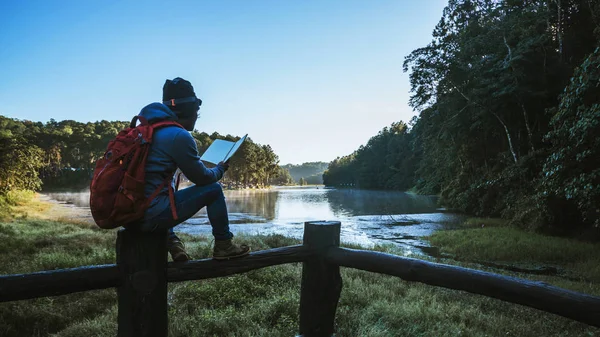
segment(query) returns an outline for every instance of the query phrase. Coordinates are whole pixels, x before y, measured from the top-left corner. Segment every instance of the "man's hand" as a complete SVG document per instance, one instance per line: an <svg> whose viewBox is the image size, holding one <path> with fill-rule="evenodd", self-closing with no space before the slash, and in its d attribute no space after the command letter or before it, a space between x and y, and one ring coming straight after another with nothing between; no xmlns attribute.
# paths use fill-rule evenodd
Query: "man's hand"
<svg viewBox="0 0 600 337"><path fill-rule="evenodd" d="M218 163L218 167L219 166L223 168L223 172L226 172L229 168L229 164L228 162L224 162L222 161Z"/></svg>

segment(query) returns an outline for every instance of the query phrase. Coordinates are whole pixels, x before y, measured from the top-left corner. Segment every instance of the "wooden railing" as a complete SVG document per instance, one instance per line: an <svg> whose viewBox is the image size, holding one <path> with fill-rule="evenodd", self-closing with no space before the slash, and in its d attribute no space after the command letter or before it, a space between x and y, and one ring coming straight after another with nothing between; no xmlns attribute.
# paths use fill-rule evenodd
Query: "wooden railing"
<svg viewBox="0 0 600 337"><path fill-rule="evenodd" d="M255 252L246 257L227 261L217 261L210 259L197 260L184 263L167 263L166 232L154 233L141 233L129 230L119 230L117 240L117 264L85 267L25 274L0 276L0 302L11 301L115 287L118 295L118 336L126 337L135 336L168 336L167 283L221 277L281 264L303 262L300 301L299 333L303 336L331 336L334 331L335 312L342 289L340 266L395 276L408 281L414 281L447 288L461 290L531 307L595 326L600 328L600 298L555 287L542 282L537 282L454 266L441 264L376 252L340 248L340 222L306 222L303 245L291 246Z"/></svg>

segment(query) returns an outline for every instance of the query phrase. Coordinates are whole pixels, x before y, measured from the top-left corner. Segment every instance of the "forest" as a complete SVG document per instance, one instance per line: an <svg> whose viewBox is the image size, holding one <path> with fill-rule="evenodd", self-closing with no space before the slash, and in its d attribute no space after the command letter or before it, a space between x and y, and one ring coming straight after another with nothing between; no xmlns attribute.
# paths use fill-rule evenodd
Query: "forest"
<svg viewBox="0 0 600 337"><path fill-rule="evenodd" d="M515 225L558 234L600 238L600 129L600 2L590 0L450 0L434 30L430 44L413 51L403 60L404 71L409 73L411 88L410 105L419 115L407 123L400 121L385 128L354 152L332 161L324 175L324 184L331 186L350 186L373 189L412 190L418 193L440 195L440 202L449 208L472 215L505 218Z"/></svg>
<svg viewBox="0 0 600 337"><path fill-rule="evenodd" d="M129 126L129 122L115 121L101 121L84 123L71 120L66 120L58 122L52 119L46 123L25 121L0 116L0 197L12 190L29 190L86 189L89 185L96 160L103 155L109 141L115 137L119 131ZM231 159L231 167L223 180L224 185L238 188L245 187L263 187L273 184L291 184L291 178L286 170L281 169L278 164L279 160L269 145L260 145L247 138L237 155ZM210 135L195 131L192 133L201 154L216 138L231 140L240 139L229 135L223 136L215 132Z"/></svg>
<svg viewBox="0 0 600 337"><path fill-rule="evenodd" d="M282 165L282 169L288 170L294 182L303 185L310 184L308 185L322 184L323 182L322 176L324 172L328 167L328 163L324 162L306 162L298 165L290 164Z"/></svg>
<svg viewBox="0 0 600 337"><path fill-rule="evenodd" d="M600 130L600 2L591 0L450 0L434 30L431 42L406 56L402 65L409 76L411 87L410 106L419 114L408 122L398 121L385 128L351 154L334 159L322 176L325 185L376 189L397 190L439 195L441 204L451 209L477 216L502 217L519 226L562 234L579 234L588 237L600 236L600 142L597 136ZM87 187L96 159L102 155L109 140L129 124L121 121L102 121L83 123L70 120L41 122L25 121L0 116L0 196L11 190L83 189ZM222 183L232 188L256 187L302 183L320 183L319 171L326 169L326 163L279 166L278 158L269 145L256 144L249 138L235 158ZM236 136L194 131L200 153L215 139L237 140Z"/></svg>

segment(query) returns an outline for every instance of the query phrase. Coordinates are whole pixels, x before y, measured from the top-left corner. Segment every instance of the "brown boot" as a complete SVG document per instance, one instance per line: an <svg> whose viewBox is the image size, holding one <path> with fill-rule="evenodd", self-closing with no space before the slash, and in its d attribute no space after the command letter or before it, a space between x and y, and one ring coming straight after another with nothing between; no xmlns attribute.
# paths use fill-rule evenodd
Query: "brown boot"
<svg viewBox="0 0 600 337"><path fill-rule="evenodd" d="M167 248L171 256L173 261L178 262L185 262L191 259L185 250L185 247L182 241L176 236L170 236L167 243Z"/></svg>
<svg viewBox="0 0 600 337"><path fill-rule="evenodd" d="M227 240L215 240L215 243L213 253L213 259L220 260L225 260L233 258L242 257L248 255L250 251L250 247L246 245L242 245L234 244L231 238Z"/></svg>

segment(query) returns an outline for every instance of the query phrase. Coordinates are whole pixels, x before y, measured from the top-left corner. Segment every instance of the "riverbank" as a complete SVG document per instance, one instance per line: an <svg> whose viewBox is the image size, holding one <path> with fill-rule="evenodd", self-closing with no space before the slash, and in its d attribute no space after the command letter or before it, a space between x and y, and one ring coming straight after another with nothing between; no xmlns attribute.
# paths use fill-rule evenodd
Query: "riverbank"
<svg viewBox="0 0 600 337"><path fill-rule="evenodd" d="M336 220L342 222L341 242L371 247L376 244L393 244L405 249L407 256L427 254L426 250L429 245L422 238L437 230L444 229L460 223L463 216L442 212L438 209L434 198L412 195L400 192L385 192L350 190L321 189L314 187L283 187L267 190L246 190L224 191L229 214L230 226L234 233L257 234L266 235L275 234L302 239L303 235L303 222L314 220ZM74 216L69 219L81 219L91 222L91 214L89 210L89 193L75 191L42 195L47 199L71 210ZM206 210L204 209L177 227L176 231L192 235L211 235L211 229Z"/></svg>
<svg viewBox="0 0 600 337"><path fill-rule="evenodd" d="M504 269L510 271L519 271L523 274L538 274L539 279L558 286L582 292L599 294L600 286L600 244L579 241L574 239L548 236L530 232L511 226L506 226L502 220L492 219L480 219L472 218L466 220L462 229L435 232L428 238L432 245L439 248L439 255L457 261L471 268L481 268ZM523 277L517 272L516 276Z"/></svg>
<svg viewBox="0 0 600 337"><path fill-rule="evenodd" d="M336 317L337 336L582 336L600 336L600 329L532 309L462 292L402 281L397 278L342 268L344 286ZM267 268L226 278L169 284L169 310L171 336L293 336L297 334L301 263ZM0 223L0 237L4 243L0 249L0 274L10 274L115 262L114 243L117 231L104 231L84 222L40 218L31 214L26 217ZM0 304L0 336L114 336L116 329L116 295L113 289ZM539 281L600 296L598 280L566 280L559 276L534 275L493 270L500 273ZM442 252L468 258L476 257L488 242L482 240L481 248L463 248L467 243L455 244L442 239L460 231L440 231L430 237ZM295 244L300 241L279 235L238 235L239 239L249 242L254 251ZM191 255L196 259L209 257L212 241L210 237L182 235ZM508 252L521 250L519 240L506 240L495 249L497 256L510 259ZM496 234L477 229L461 234L484 240L484 236ZM372 249L397 254L404 253L397 247L382 245ZM477 268L477 263L440 259L435 261ZM571 258L581 258L592 253L587 246L579 249L584 253L569 253ZM48 214L55 212L56 205L46 204ZM558 259L556 265L567 268L566 260ZM567 241L567 246L579 245Z"/></svg>

